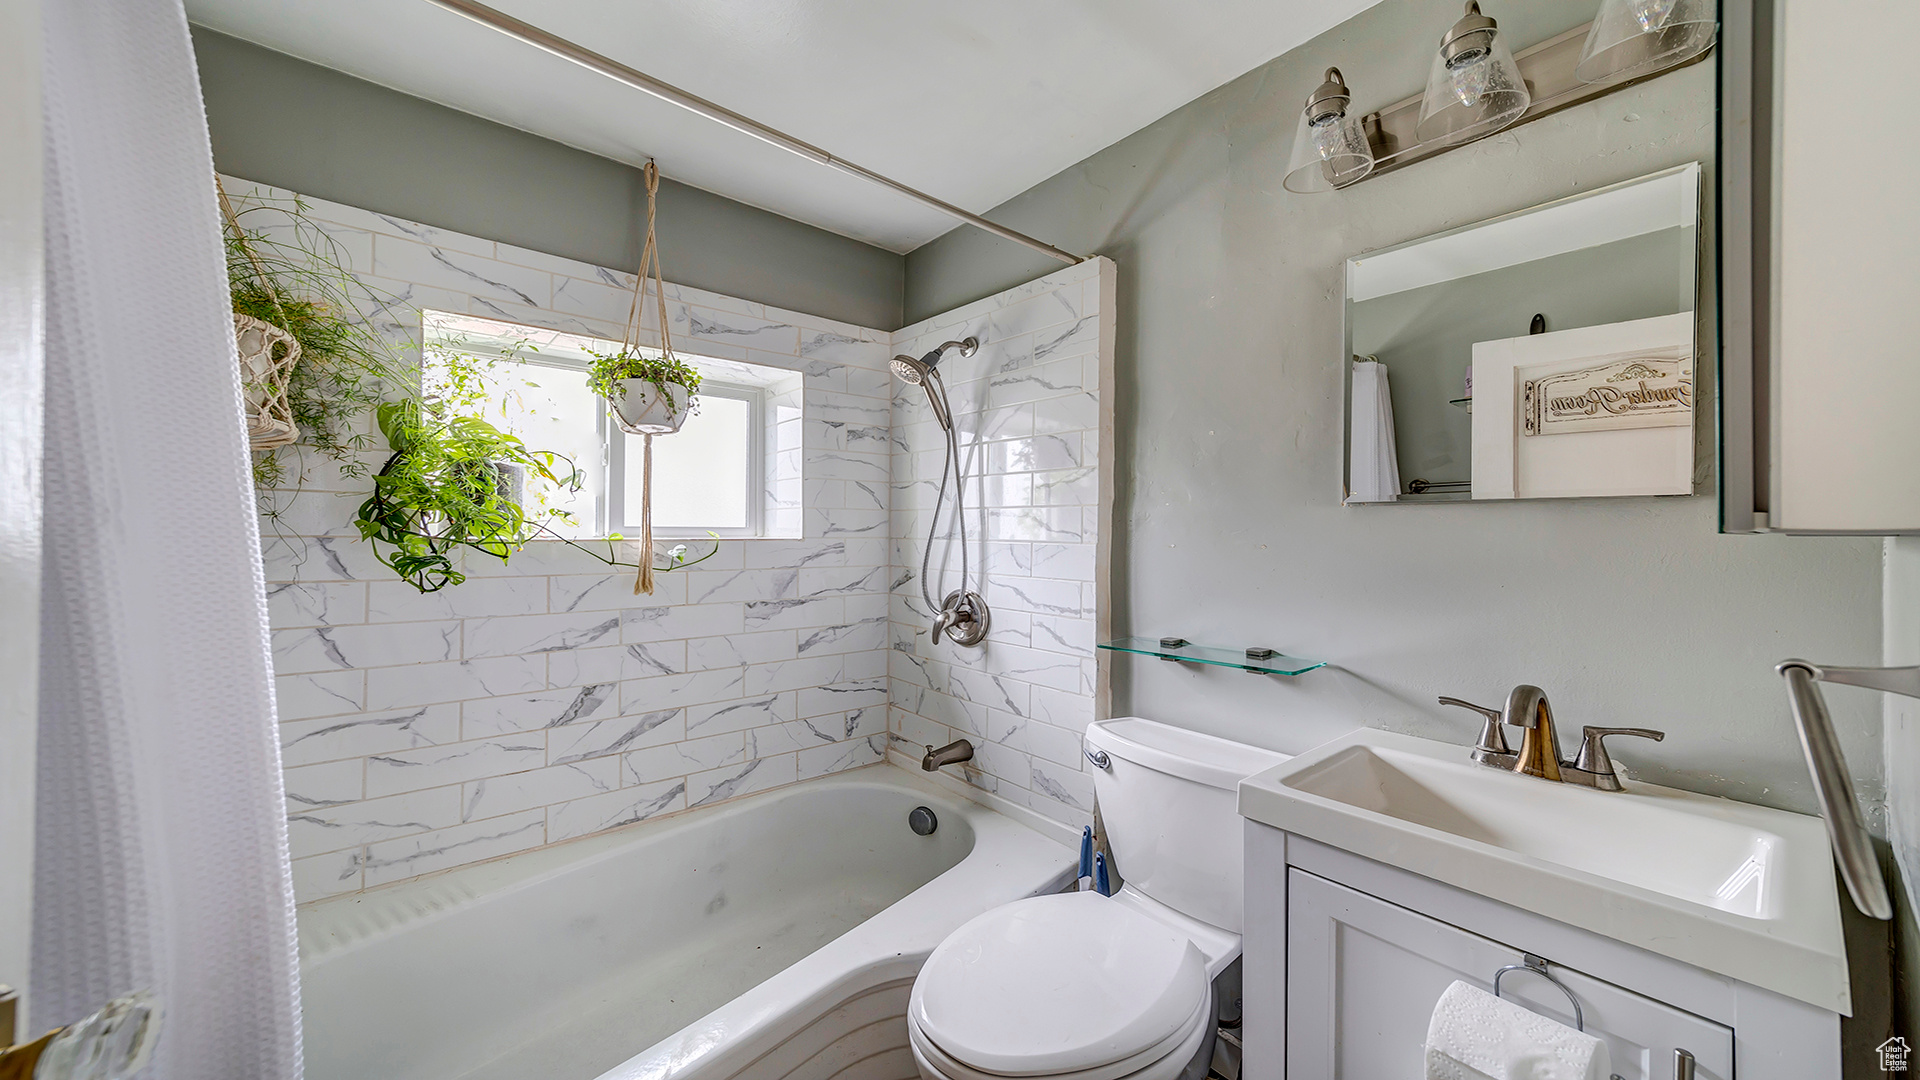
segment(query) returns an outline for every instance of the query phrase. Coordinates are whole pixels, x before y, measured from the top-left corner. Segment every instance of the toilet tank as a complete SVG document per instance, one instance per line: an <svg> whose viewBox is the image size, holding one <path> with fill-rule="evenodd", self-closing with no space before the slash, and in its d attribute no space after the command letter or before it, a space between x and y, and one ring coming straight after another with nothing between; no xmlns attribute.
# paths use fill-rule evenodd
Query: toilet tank
<svg viewBox="0 0 1920 1080"><path fill-rule="evenodd" d="M1087 748L1107 754L1108 768L1092 768L1099 810L1117 870L1128 885L1156 901L1192 917L1237 934L1242 931L1243 829L1237 810L1237 784L1241 779L1287 761L1287 755L1131 716L1095 722L1086 731Z"/></svg>

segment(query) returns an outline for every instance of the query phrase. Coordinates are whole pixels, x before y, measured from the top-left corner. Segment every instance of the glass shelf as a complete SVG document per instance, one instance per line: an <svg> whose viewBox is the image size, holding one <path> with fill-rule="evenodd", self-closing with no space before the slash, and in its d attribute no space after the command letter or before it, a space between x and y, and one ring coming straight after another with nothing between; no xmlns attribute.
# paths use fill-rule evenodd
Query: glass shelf
<svg viewBox="0 0 1920 1080"><path fill-rule="evenodd" d="M1157 657L1164 660L1182 661L1237 668L1256 673L1293 676L1325 666L1325 662L1308 660L1275 652L1264 658L1250 658L1245 650L1184 643L1176 647L1162 646L1162 639L1131 637L1098 644L1099 649Z"/></svg>
<svg viewBox="0 0 1920 1080"><path fill-rule="evenodd" d="M1460 408L1470 414L1473 412L1473 399L1469 397L1457 399L1450 399L1449 404L1455 407Z"/></svg>

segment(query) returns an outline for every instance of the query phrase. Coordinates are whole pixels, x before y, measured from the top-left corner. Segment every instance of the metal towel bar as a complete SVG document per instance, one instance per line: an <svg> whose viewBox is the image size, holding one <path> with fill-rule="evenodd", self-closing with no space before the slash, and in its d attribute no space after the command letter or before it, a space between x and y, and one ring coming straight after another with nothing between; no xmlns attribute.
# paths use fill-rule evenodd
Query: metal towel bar
<svg viewBox="0 0 1920 1080"><path fill-rule="evenodd" d="M1822 667L1803 660L1787 659L1775 667L1787 685L1791 706L1840 874L1858 910L1881 921L1893 918L1891 899L1862 814L1835 730L1817 682L1822 681L1871 688L1920 698L1920 668L1866 668Z"/></svg>
<svg viewBox="0 0 1920 1080"><path fill-rule="evenodd" d="M1545 979L1564 993L1572 1006L1577 1029L1584 1032L1584 1015L1579 1000L1569 988L1549 972L1547 961L1543 958L1526 952L1521 964L1508 965L1499 969L1495 974L1493 982L1493 992L1496 997L1501 997L1501 981L1506 974L1514 972L1525 972L1537 975Z"/></svg>

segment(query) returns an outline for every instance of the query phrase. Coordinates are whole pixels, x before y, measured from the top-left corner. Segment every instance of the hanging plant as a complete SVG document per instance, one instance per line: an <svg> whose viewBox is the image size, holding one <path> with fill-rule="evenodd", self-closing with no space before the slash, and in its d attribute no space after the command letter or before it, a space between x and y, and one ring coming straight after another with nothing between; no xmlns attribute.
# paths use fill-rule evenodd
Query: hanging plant
<svg viewBox="0 0 1920 1080"><path fill-rule="evenodd" d="M647 232L621 349L613 354L596 354L589 375L589 386L608 401L615 418L627 433L639 435L644 441L640 509L642 550L652 550L651 504L652 441L655 436L676 433L696 407L701 374L674 356L657 244L656 213L659 170L651 159L642 171L647 195ZM639 346L649 274L653 282L657 306L660 348L657 356L643 352ZM650 560L642 560L635 582L634 594L652 594L654 587Z"/></svg>
<svg viewBox="0 0 1920 1080"><path fill-rule="evenodd" d="M694 410L702 377L698 371L670 354L653 356L626 347L617 353L601 353L589 351L595 358L589 370L589 387L608 401L622 427L629 432L660 434L675 433Z"/></svg>
<svg viewBox="0 0 1920 1080"><path fill-rule="evenodd" d="M367 317L386 308L386 300L367 289L344 267L345 259L332 238L308 218L304 200L248 197L249 206L237 212L220 189L227 268L249 414L249 434L255 450L254 477L257 487L278 487L286 478L280 450L298 439L335 463L343 477L365 477L369 468L359 454L373 448L373 436L362 421L391 392L408 384L406 369L393 346ZM252 225L249 216L263 213L277 228Z"/></svg>
<svg viewBox="0 0 1920 1080"><path fill-rule="evenodd" d="M549 510L528 514L524 489L528 476L572 490L581 484L578 471L556 453L529 450L521 440L474 416L445 415L431 404L410 399L377 406L378 426L393 452L374 478L374 491L358 510L355 523L362 537L372 545L377 558L424 593L465 581L453 558L464 547L505 560L551 518L565 519L565 511Z"/></svg>

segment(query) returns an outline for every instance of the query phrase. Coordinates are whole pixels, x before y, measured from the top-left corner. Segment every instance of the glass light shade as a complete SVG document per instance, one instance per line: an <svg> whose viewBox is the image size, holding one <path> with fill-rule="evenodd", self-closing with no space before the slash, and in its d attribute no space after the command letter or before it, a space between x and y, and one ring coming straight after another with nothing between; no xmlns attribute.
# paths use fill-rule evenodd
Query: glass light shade
<svg viewBox="0 0 1920 1080"><path fill-rule="evenodd" d="M1374 167L1374 157L1360 119L1350 113L1322 119L1317 125L1304 111L1300 117L1286 175L1282 184L1287 190L1298 193L1324 192L1346 186L1368 175Z"/></svg>
<svg viewBox="0 0 1920 1080"><path fill-rule="evenodd" d="M1604 0L1592 25L1574 74L1586 84L1628 79L1674 66L1708 50L1717 36L1716 0Z"/></svg>
<svg viewBox="0 0 1920 1080"><path fill-rule="evenodd" d="M1450 62L1445 50L1435 53L1415 135L1420 144L1458 144L1497 131L1518 119L1532 103L1530 95L1502 33L1493 28L1477 35L1482 39L1457 52Z"/></svg>

